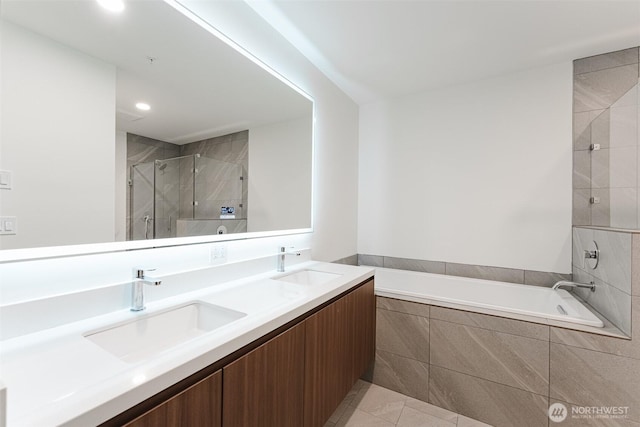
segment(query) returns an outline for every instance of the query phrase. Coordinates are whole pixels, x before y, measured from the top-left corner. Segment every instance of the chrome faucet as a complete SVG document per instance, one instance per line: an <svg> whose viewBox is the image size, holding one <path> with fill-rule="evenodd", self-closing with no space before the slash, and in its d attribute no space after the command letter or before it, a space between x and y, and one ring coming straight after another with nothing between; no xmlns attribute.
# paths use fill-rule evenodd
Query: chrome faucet
<svg viewBox="0 0 640 427"><path fill-rule="evenodd" d="M155 271L155 269L151 269L143 270L145 269L134 268L133 273L134 278L132 282L132 288L131 311L141 311L145 309L144 302L144 292L143 285L150 285L157 286L161 284L161 280L148 276L145 272L151 271Z"/></svg>
<svg viewBox="0 0 640 427"><path fill-rule="evenodd" d="M589 283L591 284L584 284L576 282L566 281L559 281L553 285L552 289L555 290L559 289L561 287L581 288L585 288L589 289L593 292L595 292L596 288L596 286L593 281Z"/></svg>
<svg viewBox="0 0 640 427"><path fill-rule="evenodd" d="M280 272L284 272L285 270L285 256L288 255L292 255L299 256L302 254L298 251L287 251L287 248L283 246L282 245L279 249L277 264L277 271ZM291 249L295 249L292 247L288 248Z"/></svg>

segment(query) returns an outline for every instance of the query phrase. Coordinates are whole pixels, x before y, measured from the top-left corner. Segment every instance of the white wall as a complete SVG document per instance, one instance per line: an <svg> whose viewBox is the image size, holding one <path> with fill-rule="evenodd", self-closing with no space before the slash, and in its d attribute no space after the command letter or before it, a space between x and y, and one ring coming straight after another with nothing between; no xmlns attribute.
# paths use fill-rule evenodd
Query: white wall
<svg viewBox="0 0 640 427"><path fill-rule="evenodd" d="M248 158L248 201L247 232L309 228L311 224L311 193L312 145L310 139L312 124L308 117L296 120L268 125L249 129Z"/></svg>
<svg viewBox="0 0 640 427"><path fill-rule="evenodd" d="M358 249L360 253L564 273L570 273L571 248L572 104L572 68L569 62L479 82L421 93L386 102L362 106L360 114L360 133Z"/></svg>
<svg viewBox="0 0 640 427"><path fill-rule="evenodd" d="M180 1L211 24L314 98L316 119L314 131L315 153L314 188L314 232L312 238L312 259L329 261L355 254L357 238L358 181L358 106L265 21L261 18L244 2L216 2L197 0Z"/></svg>
<svg viewBox="0 0 640 427"><path fill-rule="evenodd" d="M16 216L18 220L18 235L0 236L0 248L5 249L112 241L114 237L114 190L115 68L111 66L8 23L2 22L2 128L1 132L2 146L0 168L13 171L13 189L4 191L1 215Z"/></svg>
<svg viewBox="0 0 640 427"><path fill-rule="evenodd" d="M120 131L116 131L115 140L115 219L115 232L114 241L123 241L127 240L126 228L127 214L126 210L127 178L127 139L126 132Z"/></svg>

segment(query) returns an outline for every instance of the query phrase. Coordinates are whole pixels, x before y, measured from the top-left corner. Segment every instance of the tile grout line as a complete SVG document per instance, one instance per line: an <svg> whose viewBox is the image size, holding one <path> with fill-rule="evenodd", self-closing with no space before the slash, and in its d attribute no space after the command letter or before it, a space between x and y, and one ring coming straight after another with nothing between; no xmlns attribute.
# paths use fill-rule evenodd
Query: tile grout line
<svg viewBox="0 0 640 427"><path fill-rule="evenodd" d="M426 386L427 404L433 404L431 401L430 389L431 377L431 369L432 363L431 352L432 346L431 340L432 318L431 307L429 304L428 308L429 318L429 327L428 336L429 344L428 342L429 352L429 361L427 365L427 382ZM458 423L458 417L456 417L456 427Z"/></svg>
<svg viewBox="0 0 640 427"><path fill-rule="evenodd" d="M526 393L531 394L545 398L548 397L543 394L513 386L505 384L492 380L480 377L476 375L471 374L440 366L436 365L432 365L435 367L459 374L468 376L482 381L486 381L497 385L507 387L519 391Z"/></svg>
<svg viewBox="0 0 640 427"><path fill-rule="evenodd" d="M549 325L549 333L548 338L549 336L548 349L548 383L547 402L547 406L549 407L551 403L551 395L550 391L551 387L551 330ZM547 426L550 427L550 419L547 415Z"/></svg>
<svg viewBox="0 0 640 427"><path fill-rule="evenodd" d="M434 320L448 323L465 327L480 329L486 331L518 337L546 342L549 339L540 338L536 338L519 334L508 332L499 331L494 329L489 329L488 327L484 327L475 325L469 325L453 321L436 318L432 318L429 320ZM527 322L545 327L549 328L549 325L538 324L531 322ZM507 319L505 320L513 320L520 321L515 319ZM489 316L491 315L481 314L484 315ZM525 320L521 322L526 322Z"/></svg>

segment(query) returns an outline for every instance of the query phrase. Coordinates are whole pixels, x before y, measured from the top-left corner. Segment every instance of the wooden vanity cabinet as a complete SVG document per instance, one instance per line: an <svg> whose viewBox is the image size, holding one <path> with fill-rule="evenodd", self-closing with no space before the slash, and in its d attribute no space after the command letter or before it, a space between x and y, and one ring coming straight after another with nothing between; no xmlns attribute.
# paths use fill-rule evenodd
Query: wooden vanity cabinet
<svg viewBox="0 0 640 427"><path fill-rule="evenodd" d="M168 389L107 422L102 426L155 427L163 426L190 427L243 427L247 426L266 427L322 427L356 382L373 362L375 355L375 307L374 284L372 279L319 308L315 309L220 361L206 368L199 377L194 376L181 381L186 389L176 383L176 391ZM131 420L126 425L121 420Z"/></svg>
<svg viewBox="0 0 640 427"><path fill-rule="evenodd" d="M223 423L224 427L261 426L298 427L303 426L303 405L305 337L304 324L298 324L223 368Z"/></svg>
<svg viewBox="0 0 640 427"><path fill-rule="evenodd" d="M127 427L162 427L185 426L220 427L222 419L222 372L220 370L159 405L125 425Z"/></svg>
<svg viewBox="0 0 640 427"><path fill-rule="evenodd" d="M304 404L304 427L323 426L356 382L365 372L375 357L375 306L374 285L372 280L305 319L305 381Z"/></svg>

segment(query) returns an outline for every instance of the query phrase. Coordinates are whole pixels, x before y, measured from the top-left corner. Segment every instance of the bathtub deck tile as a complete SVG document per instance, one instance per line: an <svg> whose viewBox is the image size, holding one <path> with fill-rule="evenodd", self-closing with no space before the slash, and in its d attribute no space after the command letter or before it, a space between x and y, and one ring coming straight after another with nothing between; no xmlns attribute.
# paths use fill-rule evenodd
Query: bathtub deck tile
<svg viewBox="0 0 640 427"><path fill-rule="evenodd" d="M500 332L547 341L549 338L549 327L545 325L518 320L466 311L433 306L431 309L431 318L463 325L472 326L490 330Z"/></svg>
<svg viewBox="0 0 640 427"><path fill-rule="evenodd" d="M376 309L376 349L382 350L423 362L429 363L429 319L424 317L381 309Z"/></svg>
<svg viewBox="0 0 640 427"><path fill-rule="evenodd" d="M549 383L549 349L548 342L499 332L432 319L431 324L430 346L431 352L430 361L432 365L481 378L542 395L547 395Z"/></svg>
<svg viewBox="0 0 640 427"><path fill-rule="evenodd" d="M550 352L550 368L551 372L550 397L582 406L604 406L629 407L629 419L640 423L640 360L553 343L551 343Z"/></svg>
<svg viewBox="0 0 640 427"><path fill-rule="evenodd" d="M428 386L429 364L412 359L400 356L381 350L377 350L375 361L371 378L373 383L386 388L425 402L428 400Z"/></svg>
<svg viewBox="0 0 640 427"><path fill-rule="evenodd" d="M377 308L409 314L411 314L428 318L430 310L430 305L397 299L382 297L378 296L376 299Z"/></svg>
<svg viewBox="0 0 640 427"><path fill-rule="evenodd" d="M587 289L575 289L573 292L594 308L609 320L625 334L630 335L631 327L631 295L624 292L591 275L587 272L574 266L574 278L577 282L586 283L593 282L596 286L596 292L592 292Z"/></svg>
<svg viewBox="0 0 640 427"><path fill-rule="evenodd" d="M400 269L405 270L441 274L445 274L445 262L441 262L415 259L391 257L385 256L383 261L385 268Z"/></svg>
<svg viewBox="0 0 640 427"><path fill-rule="evenodd" d="M481 279L507 282L511 283L524 284L524 270L498 267L484 266L454 263L446 263L445 268L447 275Z"/></svg>
<svg viewBox="0 0 640 427"><path fill-rule="evenodd" d="M429 403L439 406L462 415L473 418L493 426L548 427L548 398L544 396L453 371L443 368L432 366L430 375L429 396Z"/></svg>
<svg viewBox="0 0 640 427"><path fill-rule="evenodd" d="M524 273L524 284L534 286L547 287L551 287L557 282L562 280L566 281L570 281L572 276L571 274L556 273L525 270Z"/></svg>
<svg viewBox="0 0 640 427"><path fill-rule="evenodd" d="M638 359L640 359L640 327L632 328L632 339L612 337L586 332L562 328L552 327L550 338L552 342L616 355ZM640 325L640 297L632 297L632 325Z"/></svg>
<svg viewBox="0 0 640 427"><path fill-rule="evenodd" d="M631 276L632 285L631 294L634 296L640 296L640 234L633 234L632 239L632 278Z"/></svg>
<svg viewBox="0 0 640 427"><path fill-rule="evenodd" d="M364 254L358 254L358 265L370 266L377 267L383 267L384 263L383 262L383 256Z"/></svg>

